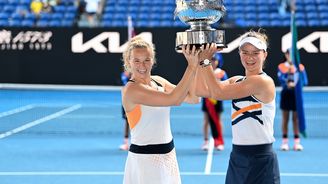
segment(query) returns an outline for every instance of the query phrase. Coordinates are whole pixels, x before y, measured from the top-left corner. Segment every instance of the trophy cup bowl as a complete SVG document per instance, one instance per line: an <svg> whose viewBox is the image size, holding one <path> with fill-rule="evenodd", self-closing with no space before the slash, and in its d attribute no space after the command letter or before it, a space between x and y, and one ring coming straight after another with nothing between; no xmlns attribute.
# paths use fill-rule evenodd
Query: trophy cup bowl
<svg viewBox="0 0 328 184"><path fill-rule="evenodd" d="M176 32L176 46L175 48L177 52L181 52L182 46L187 44L194 45L198 48L208 43L216 43L217 48L226 48L225 39L225 34L224 30L217 30L211 27L210 25L220 20L225 13L225 8L223 5L223 0L176 0L175 18L177 15L181 21L192 26L184 32Z"/></svg>

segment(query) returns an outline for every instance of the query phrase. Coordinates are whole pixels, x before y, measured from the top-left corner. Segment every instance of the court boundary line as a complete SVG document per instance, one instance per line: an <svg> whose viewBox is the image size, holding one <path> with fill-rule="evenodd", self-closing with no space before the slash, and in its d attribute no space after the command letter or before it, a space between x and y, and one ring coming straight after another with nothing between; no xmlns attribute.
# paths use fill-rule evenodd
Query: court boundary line
<svg viewBox="0 0 328 184"><path fill-rule="evenodd" d="M7 137L22 131L32 127L50 120L54 119L71 112L76 110L80 108L82 105L80 104L76 104L78 105L75 105L57 112L36 120L23 125L16 128L8 131L4 133L0 134L0 139Z"/></svg>
<svg viewBox="0 0 328 184"><path fill-rule="evenodd" d="M89 85L66 85L46 84L18 84L4 83L0 83L0 89L18 89L37 90L76 90L78 91L83 90L87 90L106 91L120 91L122 88L122 86L109 86Z"/></svg>
<svg viewBox="0 0 328 184"><path fill-rule="evenodd" d="M46 90L83 90L112 91L119 91L121 90L123 86L103 85L68 85L48 84L32 84L12 83L0 83L0 89L25 89ZM324 86L304 86L302 91L318 91L316 92L324 91L328 91L328 87ZM276 91L278 92L282 90L282 86L276 86Z"/></svg>
<svg viewBox="0 0 328 184"><path fill-rule="evenodd" d="M38 172L28 171L22 172L18 171L10 172L6 172L2 171L1 173L0 171L0 176L103 176L101 175L112 176L116 175L120 176L124 175L124 172L104 171L50 171L36 171ZM328 173L280 173L280 176L293 177L328 177ZM185 176L209 176L207 175L214 176L225 176L227 172L211 172L210 174L206 174L203 172L180 172L180 175Z"/></svg>
<svg viewBox="0 0 328 184"><path fill-rule="evenodd" d="M0 118L1 118L12 115L18 113L28 110L29 110L35 107L35 105L33 104L29 104L31 105L28 105L17 108L7 111L3 112L0 113Z"/></svg>
<svg viewBox="0 0 328 184"><path fill-rule="evenodd" d="M213 158L214 143L214 139L212 138L210 138L210 140L208 144L209 144L207 155L206 163L204 173L205 174L207 175L211 173L212 162Z"/></svg>

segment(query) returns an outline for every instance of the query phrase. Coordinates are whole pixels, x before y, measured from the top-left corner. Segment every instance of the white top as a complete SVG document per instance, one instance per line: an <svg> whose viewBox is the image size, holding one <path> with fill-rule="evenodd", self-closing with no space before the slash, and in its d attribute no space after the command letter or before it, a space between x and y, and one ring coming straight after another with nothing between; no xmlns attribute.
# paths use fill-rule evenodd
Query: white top
<svg viewBox="0 0 328 184"><path fill-rule="evenodd" d="M141 145L156 144L160 144L167 143L171 141L173 137L172 136L170 125L170 107L153 107L149 106L141 105L141 117L140 119L133 129L131 129L131 142L132 144Z"/></svg>
<svg viewBox="0 0 328 184"><path fill-rule="evenodd" d="M232 143L236 145L253 145L266 144L273 143L275 140L273 135L274 133L273 124L274 126L275 108L275 98L269 103L264 103L260 101L253 96L249 96L244 98L232 100L231 112L232 118Z"/></svg>
<svg viewBox="0 0 328 184"><path fill-rule="evenodd" d="M169 143L173 138L171 131L170 122L170 107L158 107L142 105L137 105L133 111L127 114L128 120L131 130L131 143L142 146L142 145L157 144ZM158 86L156 90L164 92L164 88L162 86ZM131 117L130 114L134 114Z"/></svg>

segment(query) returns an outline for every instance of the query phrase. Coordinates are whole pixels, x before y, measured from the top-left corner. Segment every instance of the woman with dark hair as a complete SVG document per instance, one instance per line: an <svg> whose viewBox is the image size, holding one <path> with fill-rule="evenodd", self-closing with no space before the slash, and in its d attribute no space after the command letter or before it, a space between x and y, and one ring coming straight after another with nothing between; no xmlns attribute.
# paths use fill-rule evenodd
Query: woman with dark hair
<svg viewBox="0 0 328 184"><path fill-rule="evenodd" d="M249 31L243 35L239 45L239 53L241 62L245 70L245 76L234 76L225 81L217 81L214 74L211 66L209 60L217 49L215 44L207 45L201 55L201 59L202 67L198 70L196 94L200 96L223 100L232 100L231 110L232 138L233 145L226 177L226 184L251 184L255 183L260 184L276 184L280 183L280 177L277 157L272 147L273 142L275 141L273 128L275 113L275 85L273 79L263 71L263 66L267 57L268 40L266 34L261 32Z"/></svg>

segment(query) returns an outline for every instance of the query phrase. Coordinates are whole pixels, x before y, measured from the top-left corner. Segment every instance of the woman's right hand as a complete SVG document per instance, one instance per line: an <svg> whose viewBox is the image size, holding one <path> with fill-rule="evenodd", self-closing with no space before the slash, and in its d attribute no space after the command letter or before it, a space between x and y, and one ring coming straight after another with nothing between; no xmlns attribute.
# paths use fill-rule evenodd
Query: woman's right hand
<svg viewBox="0 0 328 184"><path fill-rule="evenodd" d="M206 59L212 60L211 59L216 52L219 51L217 48L215 43L207 43L206 45L202 45L201 48L200 61L202 61ZM220 50L222 50L221 48Z"/></svg>
<svg viewBox="0 0 328 184"><path fill-rule="evenodd" d="M188 63L188 66L193 67L191 68L196 69L198 67L199 63L199 57L200 49L196 49L196 47L194 44L191 49L190 47L192 46L188 44L183 46L182 47L182 52L184 55Z"/></svg>

